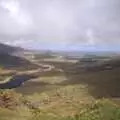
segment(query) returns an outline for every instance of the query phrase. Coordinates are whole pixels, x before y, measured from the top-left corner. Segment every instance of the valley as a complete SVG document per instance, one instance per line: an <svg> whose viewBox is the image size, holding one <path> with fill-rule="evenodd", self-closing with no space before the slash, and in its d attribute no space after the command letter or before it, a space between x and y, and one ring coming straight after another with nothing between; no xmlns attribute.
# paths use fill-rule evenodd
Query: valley
<svg viewBox="0 0 120 120"><path fill-rule="evenodd" d="M102 56L100 57L91 55L74 58L69 56L69 57L59 54L58 55L50 54L49 57L45 55L44 56L39 53L30 52L29 55L25 55L21 58L18 58L23 60L28 61L27 64L20 65L20 70L18 66L11 66L1 67L1 71L0 74L1 78L0 85L1 90L6 96L6 91L8 95L10 94L21 96L18 104L16 107L20 107L24 102L24 107L20 108L31 116L31 112L25 110L25 107L29 108L30 110L41 111L41 113L34 113L39 115L43 120L48 118L44 116L52 117L52 119L58 117L70 117L74 116L87 106L96 103L96 101L103 101L102 105L108 103L119 106L120 104L120 95L119 93L120 89L119 84L120 86L120 68L119 55L111 57L109 56L104 57ZM13 107L13 105L9 105L4 108L9 110L9 107ZM12 100L16 102L15 98ZM30 68L32 64L32 69ZM9 96L11 100L11 95ZM2 105L0 102L0 106ZM4 103L5 105L8 103ZM20 100L23 99L25 100Z"/></svg>

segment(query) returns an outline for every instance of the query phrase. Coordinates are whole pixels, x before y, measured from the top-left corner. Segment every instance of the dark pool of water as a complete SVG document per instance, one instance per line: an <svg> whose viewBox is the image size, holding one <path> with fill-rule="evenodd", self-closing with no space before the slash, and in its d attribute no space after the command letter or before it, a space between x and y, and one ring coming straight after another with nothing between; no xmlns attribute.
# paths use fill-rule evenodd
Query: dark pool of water
<svg viewBox="0 0 120 120"><path fill-rule="evenodd" d="M24 82L29 80L33 78L36 78L36 76L30 75L16 75L14 76L10 79L11 80L5 83L1 84L0 85L0 89L10 89L15 88L21 86Z"/></svg>

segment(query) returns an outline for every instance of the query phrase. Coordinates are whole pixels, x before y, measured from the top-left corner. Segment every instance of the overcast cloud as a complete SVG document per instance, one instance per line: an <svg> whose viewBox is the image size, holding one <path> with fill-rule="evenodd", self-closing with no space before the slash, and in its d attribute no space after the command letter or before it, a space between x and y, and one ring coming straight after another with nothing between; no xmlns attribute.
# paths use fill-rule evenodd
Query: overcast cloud
<svg viewBox="0 0 120 120"><path fill-rule="evenodd" d="M0 41L5 43L24 47L29 48L50 48L57 49L55 48L63 49L66 47L71 48L88 47L95 48L99 46L109 48L114 46L115 47L120 45L120 0L0 0Z"/></svg>

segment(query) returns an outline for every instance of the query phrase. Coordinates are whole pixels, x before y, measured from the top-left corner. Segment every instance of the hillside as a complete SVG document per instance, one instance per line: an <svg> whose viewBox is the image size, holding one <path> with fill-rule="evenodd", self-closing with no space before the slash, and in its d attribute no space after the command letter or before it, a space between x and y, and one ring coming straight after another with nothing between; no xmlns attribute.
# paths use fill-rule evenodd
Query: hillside
<svg viewBox="0 0 120 120"><path fill-rule="evenodd" d="M21 57L18 56L20 55L18 54L23 53L24 49L18 47L14 47L0 43L0 66L3 68L8 68L6 69L10 68L14 68L18 69L19 68L24 68L24 69L28 68L26 69L31 68L33 68L36 67L34 68L38 67L29 61Z"/></svg>
<svg viewBox="0 0 120 120"><path fill-rule="evenodd" d="M87 60L77 63L72 60L66 60L60 61L61 58L56 57L56 58L49 59L49 58L45 60L40 58L35 58L31 60L36 64L40 65L44 68L41 69L39 68L32 71L31 69L20 72L15 69L16 72L20 73L16 75L12 75L10 84L9 85L13 86L8 88L13 90L0 90L0 119L7 120L11 117L11 120L49 120L47 119L56 120L114 120L120 120L120 92L119 94L120 88L120 83L119 81L120 77L119 59L110 59L109 61L103 62L104 58L102 58L102 63L98 60L101 64L99 69L99 66L93 70L94 66L90 70L86 69L84 71L79 67L87 63L86 68L91 62ZM8 68L14 68L18 68L28 66L29 62L28 60L8 54L1 54L0 63ZM104 67L107 64L115 67L114 68L105 70ZM96 64L96 61L93 61L93 64ZM30 75L32 75L39 75L36 77ZM46 64L48 67L46 70ZM35 55L31 53L30 55ZM9 83L5 84L5 88L7 84Z"/></svg>
<svg viewBox="0 0 120 120"><path fill-rule="evenodd" d="M14 56L7 54L0 54L0 66L4 68L8 68L6 69L11 68L15 68L24 66L22 67L26 68L32 65L33 66L31 62L23 58L17 57L18 56Z"/></svg>
<svg viewBox="0 0 120 120"><path fill-rule="evenodd" d="M16 52L21 51L21 53L23 49L18 47L15 47L4 44L0 43L0 54L11 54L15 52L18 53Z"/></svg>

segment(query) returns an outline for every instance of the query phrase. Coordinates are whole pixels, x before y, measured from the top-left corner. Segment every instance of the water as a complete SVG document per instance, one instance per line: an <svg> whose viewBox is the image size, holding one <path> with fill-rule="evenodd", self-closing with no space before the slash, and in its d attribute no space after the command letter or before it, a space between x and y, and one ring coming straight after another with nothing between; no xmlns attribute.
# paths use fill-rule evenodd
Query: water
<svg viewBox="0 0 120 120"><path fill-rule="evenodd" d="M8 82L1 84L0 85L0 89L10 89L15 88L21 86L24 82L29 80L33 78L36 78L36 76L32 75L27 75L23 74L25 75L16 75L11 78Z"/></svg>

